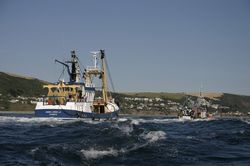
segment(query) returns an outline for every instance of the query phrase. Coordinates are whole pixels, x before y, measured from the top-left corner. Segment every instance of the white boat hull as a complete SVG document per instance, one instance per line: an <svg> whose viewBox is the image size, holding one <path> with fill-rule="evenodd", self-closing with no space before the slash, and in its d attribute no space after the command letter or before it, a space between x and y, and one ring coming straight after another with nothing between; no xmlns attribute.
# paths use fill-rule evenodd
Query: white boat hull
<svg viewBox="0 0 250 166"><path fill-rule="evenodd" d="M119 109L119 108L116 104L112 103L108 103L106 107L107 111L104 113L98 113L92 112L91 107L92 107L90 103L85 103L83 102L79 103L71 102L67 102L66 105L47 105L42 102L38 102L36 107L35 110L35 116L38 117L42 117L67 118L90 118L94 119L97 118L101 119L102 118L109 119L109 118L113 119L118 117Z"/></svg>

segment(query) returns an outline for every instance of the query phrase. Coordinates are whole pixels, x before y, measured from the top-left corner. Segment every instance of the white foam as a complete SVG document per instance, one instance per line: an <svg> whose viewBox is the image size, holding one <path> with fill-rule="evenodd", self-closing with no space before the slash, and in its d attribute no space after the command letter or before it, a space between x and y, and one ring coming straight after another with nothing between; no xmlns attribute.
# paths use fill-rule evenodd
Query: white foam
<svg viewBox="0 0 250 166"><path fill-rule="evenodd" d="M116 121L120 122L124 122L128 120L127 118L120 118Z"/></svg>
<svg viewBox="0 0 250 166"><path fill-rule="evenodd" d="M128 124L121 124L123 125L116 124L111 125L113 126L111 127L116 128L120 130L122 130L120 131L126 134L126 135L130 135L131 131L132 133L134 129L133 126L134 125Z"/></svg>
<svg viewBox="0 0 250 166"><path fill-rule="evenodd" d="M143 138L147 140L151 143L156 142L156 141L166 139L166 133L163 131L151 131L146 134L142 135Z"/></svg>
<svg viewBox="0 0 250 166"><path fill-rule="evenodd" d="M117 156L119 152L119 151L112 148L110 148L107 150L97 150L93 148L92 148L88 150L81 150L81 153L86 157L84 158L90 159L94 159L101 158L105 156Z"/></svg>
<svg viewBox="0 0 250 166"><path fill-rule="evenodd" d="M185 138L190 139L194 139L194 136L188 136Z"/></svg>
<svg viewBox="0 0 250 166"><path fill-rule="evenodd" d="M243 122L247 124L250 124L250 121L246 120L240 120Z"/></svg>
<svg viewBox="0 0 250 166"><path fill-rule="evenodd" d="M201 121L210 121L215 119L204 118L206 119L196 119L190 120L194 122Z"/></svg>
<svg viewBox="0 0 250 166"><path fill-rule="evenodd" d="M131 120L131 124L138 125L141 123L149 123L164 124L176 122L180 122L179 119L173 119L165 118L163 119L133 119Z"/></svg>
<svg viewBox="0 0 250 166"><path fill-rule="evenodd" d="M240 134L244 134L245 132L245 130L240 130Z"/></svg>
<svg viewBox="0 0 250 166"><path fill-rule="evenodd" d="M118 156L119 154L123 154L128 152L133 151L146 146L150 143L153 143L160 140L166 139L166 133L162 131L151 131L146 134L145 134L140 135L148 142L145 143L140 145L136 144L129 148L122 148L119 150L113 148L109 148L105 150L100 150L92 148L91 148L87 150L82 149L80 152L83 154L86 159L97 159L102 158L106 156Z"/></svg>
<svg viewBox="0 0 250 166"><path fill-rule="evenodd" d="M169 123L178 122L178 119L170 119L164 118L166 119L153 119L152 122L155 123L164 123L162 124Z"/></svg>
<svg viewBox="0 0 250 166"><path fill-rule="evenodd" d="M124 133L128 135L132 132L133 132L134 128L133 130L133 126L122 126L118 128Z"/></svg>
<svg viewBox="0 0 250 166"><path fill-rule="evenodd" d="M92 124L96 125L94 124L99 124L105 121L103 120L101 120L101 119L97 121L98 120L86 119L81 119L80 121L84 122L85 123Z"/></svg>
<svg viewBox="0 0 250 166"><path fill-rule="evenodd" d="M72 118L64 118L66 119L58 118L47 118L29 117L14 117L0 116L0 123L18 123L35 124L48 124L52 127L54 127L54 124L60 124L71 123L78 122L78 121L90 124L98 124L104 122L104 120L96 121L91 120L93 119L84 119L78 118L80 119Z"/></svg>
<svg viewBox="0 0 250 166"><path fill-rule="evenodd" d="M29 152L32 154L33 156L39 149L39 147L37 147L33 149Z"/></svg>
<svg viewBox="0 0 250 166"><path fill-rule="evenodd" d="M13 123L16 125L24 124L27 125L37 125L46 124L52 126L50 127L55 127L55 125L59 124L72 123L80 120L78 119L66 119L68 120L57 118L38 118L34 117L30 118L26 117L6 117L2 116L1 118L0 116L0 124Z"/></svg>
<svg viewBox="0 0 250 166"><path fill-rule="evenodd" d="M102 158L106 156L119 156L117 155L122 154L130 152L146 146L149 144L147 143L140 145L136 144L133 146L129 148L121 148L120 150L112 149L114 148L109 148L106 150L99 150L92 148L91 148L88 150L84 150L84 149L80 151L84 156L85 158L89 160L94 159L98 159Z"/></svg>
<svg viewBox="0 0 250 166"><path fill-rule="evenodd" d="M130 122L132 123L130 124L139 125L139 121L134 119Z"/></svg>

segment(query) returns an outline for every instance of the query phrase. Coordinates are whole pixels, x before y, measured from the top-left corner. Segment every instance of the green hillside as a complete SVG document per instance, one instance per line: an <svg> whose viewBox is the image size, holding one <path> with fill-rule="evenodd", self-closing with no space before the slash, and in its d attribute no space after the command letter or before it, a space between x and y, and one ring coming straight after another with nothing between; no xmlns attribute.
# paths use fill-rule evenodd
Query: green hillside
<svg viewBox="0 0 250 166"><path fill-rule="evenodd" d="M242 112L250 112L250 96L246 96L240 95L230 94L224 93L219 99L219 103L226 106L230 107L234 111L240 110Z"/></svg>
<svg viewBox="0 0 250 166"><path fill-rule="evenodd" d="M39 97L44 94L47 93L42 89L43 85L47 83L47 82L39 80L34 78L19 76L17 75L0 72L0 111L33 111L35 107L36 106L29 101L33 100L32 97ZM15 103L15 99L19 101ZM18 96L22 96L20 97L18 99Z"/></svg>
<svg viewBox="0 0 250 166"><path fill-rule="evenodd" d="M2 72L0 72L0 93L5 96L8 95L13 97L22 96L32 97L39 96L44 93L42 86L45 84L46 84L46 82L33 78L27 78L19 76L9 74Z"/></svg>

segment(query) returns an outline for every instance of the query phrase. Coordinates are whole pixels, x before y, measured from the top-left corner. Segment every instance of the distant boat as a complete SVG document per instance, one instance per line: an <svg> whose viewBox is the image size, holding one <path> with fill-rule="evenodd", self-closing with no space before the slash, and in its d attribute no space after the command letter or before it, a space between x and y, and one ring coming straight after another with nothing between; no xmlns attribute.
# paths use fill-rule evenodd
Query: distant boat
<svg viewBox="0 0 250 166"><path fill-rule="evenodd" d="M200 95L197 99L196 101L191 100L189 97L187 97L185 103L184 101L184 106L181 110L180 114L179 115L179 119L181 120L185 120L202 119L207 119L208 117L207 109L206 104L206 100ZM209 118L211 118L210 116Z"/></svg>
<svg viewBox="0 0 250 166"><path fill-rule="evenodd" d="M67 70L69 77L69 82L60 81L54 84L45 85L44 87L48 90L47 96L42 98L44 99L38 102L35 109L35 116L38 117L70 118L83 118L102 119L100 118L109 119L114 119L118 117L119 107L117 102L112 98L111 93L108 92L107 75L106 71L107 63L104 50L101 50L96 52L92 52L93 60L93 66L87 67L81 75L80 63L75 51L71 52L71 61L62 62L57 60L54 61L63 65ZM97 88L94 83L94 79L99 79L101 83L100 91L97 91ZM97 97L97 93L102 94L98 96ZM100 60L100 67L98 64Z"/></svg>

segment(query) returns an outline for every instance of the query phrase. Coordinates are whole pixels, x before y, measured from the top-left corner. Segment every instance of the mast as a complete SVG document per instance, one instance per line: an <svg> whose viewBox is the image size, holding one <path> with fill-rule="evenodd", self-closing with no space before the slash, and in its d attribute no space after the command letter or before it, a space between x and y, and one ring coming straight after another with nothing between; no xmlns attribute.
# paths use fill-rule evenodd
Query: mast
<svg viewBox="0 0 250 166"><path fill-rule="evenodd" d="M72 83L76 82L76 83L80 82L81 77L80 74L80 68L78 62L78 57L77 57L74 49L72 52L71 50L71 61L66 61L66 63L71 63L71 69L70 78L70 82L74 82Z"/></svg>
<svg viewBox="0 0 250 166"><path fill-rule="evenodd" d="M67 68L67 71L69 75L70 81L72 83L76 83L80 82L81 78L80 72L80 68L78 62L78 57L76 55L74 50L72 51L71 52L71 61L62 62L56 59L55 62L57 62L63 65ZM70 68L68 64L65 63L70 63L71 63L71 70L70 72Z"/></svg>
<svg viewBox="0 0 250 166"><path fill-rule="evenodd" d="M108 87L107 80L106 69L107 65L105 59L105 54L104 50L101 50L97 51L93 51L91 52L93 59L93 66L88 66L87 69L84 74L86 86L91 86L93 87L94 85L92 81L93 81L93 77L97 77L98 76L101 80L102 88L101 86L102 98L103 104L107 104L109 100L108 93ZM101 65L99 69L98 64L99 59L101 61Z"/></svg>
<svg viewBox="0 0 250 166"><path fill-rule="evenodd" d="M101 55L102 69L102 92L103 98L105 105L108 101L108 97L107 93L108 89L107 85L106 72L106 65L105 61L104 57L105 59L105 54L104 50L100 50Z"/></svg>
<svg viewBox="0 0 250 166"><path fill-rule="evenodd" d="M198 96L202 98L203 96L202 92L203 90L203 82L201 82L200 89L200 94L199 95L201 96Z"/></svg>
<svg viewBox="0 0 250 166"><path fill-rule="evenodd" d="M70 78L71 82L76 82L76 57L74 49L72 52L71 50L71 56L72 60L68 63L72 63L71 68L71 73Z"/></svg>

